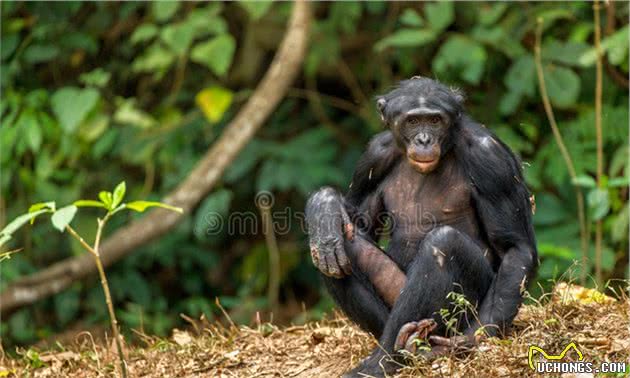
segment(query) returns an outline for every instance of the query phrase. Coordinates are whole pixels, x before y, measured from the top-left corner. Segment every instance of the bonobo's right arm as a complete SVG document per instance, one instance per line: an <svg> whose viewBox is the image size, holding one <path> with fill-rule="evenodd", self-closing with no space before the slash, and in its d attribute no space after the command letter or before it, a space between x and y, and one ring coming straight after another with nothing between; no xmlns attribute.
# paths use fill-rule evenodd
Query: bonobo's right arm
<svg viewBox="0 0 630 378"><path fill-rule="evenodd" d="M376 135L370 142L366 151L360 158L354 173L352 183L345 198L333 188L325 187L314 193L309 199L306 206L306 219L309 233L311 256L316 267L325 275L340 278L351 272L350 262L344 250L344 232L352 233L354 217L360 213L370 220L369 225L361 225L363 233L369 235L374 227L376 216L380 208L380 200L369 195L374 193L400 155L391 132L386 131Z"/></svg>

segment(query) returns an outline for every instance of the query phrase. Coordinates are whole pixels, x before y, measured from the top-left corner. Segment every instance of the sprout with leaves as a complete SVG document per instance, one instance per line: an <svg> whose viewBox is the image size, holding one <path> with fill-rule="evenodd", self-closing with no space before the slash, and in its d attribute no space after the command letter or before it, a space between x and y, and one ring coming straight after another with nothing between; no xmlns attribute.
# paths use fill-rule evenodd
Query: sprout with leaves
<svg viewBox="0 0 630 378"><path fill-rule="evenodd" d="M124 181L117 185L113 192L103 191L99 192L99 200L79 200L70 205L57 209L54 201L33 204L29 209L28 213L19 216L0 231L0 246L9 241L11 237L19 228L27 223L33 223L38 216L49 213L51 217L52 225L61 232L66 230L89 252L93 255L99 274L107 305L120 363L122 376L126 378L127 373L117 321L106 275L100 258L99 249L103 229L110 218L115 214L126 209L142 212L151 207L159 207L178 212L184 212L181 208L171 206L160 202L148 201L135 201L127 203L123 203L126 190L126 185ZM97 218L97 231L93 245L88 244L70 225L80 207L103 208L106 212L102 218ZM4 258L9 258L13 251L0 254Z"/></svg>

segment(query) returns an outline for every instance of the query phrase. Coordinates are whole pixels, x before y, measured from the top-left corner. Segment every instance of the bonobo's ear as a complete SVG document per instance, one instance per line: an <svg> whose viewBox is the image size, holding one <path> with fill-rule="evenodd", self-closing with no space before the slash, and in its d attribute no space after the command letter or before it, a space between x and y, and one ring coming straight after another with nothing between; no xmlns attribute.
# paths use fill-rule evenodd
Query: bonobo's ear
<svg viewBox="0 0 630 378"><path fill-rule="evenodd" d="M387 103L387 102L384 97L378 97L376 101L376 106L381 118L381 121L385 122L384 110Z"/></svg>

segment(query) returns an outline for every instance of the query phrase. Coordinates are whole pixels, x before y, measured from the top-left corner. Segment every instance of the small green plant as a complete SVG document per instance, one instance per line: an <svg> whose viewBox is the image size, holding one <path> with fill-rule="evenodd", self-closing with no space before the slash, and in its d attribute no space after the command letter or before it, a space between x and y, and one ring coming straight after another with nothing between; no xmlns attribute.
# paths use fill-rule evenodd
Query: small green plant
<svg viewBox="0 0 630 378"><path fill-rule="evenodd" d="M35 350L29 348L24 355L24 359L26 360L28 366L35 369L45 366L47 366L45 362L41 360L39 353Z"/></svg>
<svg viewBox="0 0 630 378"><path fill-rule="evenodd" d="M33 223L38 216L45 214L52 214L51 219L52 225L61 232L67 231L73 237L89 252L93 255L100 278L101 285L104 292L112 329L120 362L122 377L127 377L126 365L123 353L121 340L110 291L106 275L100 257L100 242L102 238L103 229L112 216L119 212L127 209L143 213L149 207L159 207L178 212L184 212L181 208L174 207L160 202L148 201L136 201L125 203L123 201L126 190L126 185L124 181L117 185L113 192L103 191L99 193L99 200L77 200L73 204L57 209L55 201L37 203L32 205L27 213L19 216L0 231L0 246L10 240L14 232L27 223ZM97 218L97 231L93 245L88 244L70 225L80 207L100 208L106 211L105 216ZM8 257L16 251L11 251L0 254L0 261ZM33 360L27 353L27 358ZM38 367L36 361L33 366Z"/></svg>
<svg viewBox="0 0 630 378"><path fill-rule="evenodd" d="M468 313L475 315L476 311L475 307L467 300L463 294L452 291L448 293L446 298L450 300L451 308L443 308L438 311L446 327L447 331L450 335L461 335L461 333L458 329L458 323L461 317L464 316Z"/></svg>

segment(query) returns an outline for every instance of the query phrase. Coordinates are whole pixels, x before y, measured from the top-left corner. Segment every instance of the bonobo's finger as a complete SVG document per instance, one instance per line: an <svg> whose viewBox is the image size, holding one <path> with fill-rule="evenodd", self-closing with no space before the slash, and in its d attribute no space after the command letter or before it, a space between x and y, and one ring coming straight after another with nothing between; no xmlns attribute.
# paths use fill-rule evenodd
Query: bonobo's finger
<svg viewBox="0 0 630 378"><path fill-rule="evenodd" d="M432 345L440 346L444 346L448 347L453 346L452 340L449 338L434 335L429 337L429 340Z"/></svg>
<svg viewBox="0 0 630 378"><path fill-rule="evenodd" d="M318 249L318 262L317 267L322 274L328 275L328 268L326 259L326 255L322 250L320 246Z"/></svg>
<svg viewBox="0 0 630 378"><path fill-rule="evenodd" d="M422 339L419 332L415 331L409 336L404 348L404 349L413 354L416 354L418 347L418 341Z"/></svg>
<svg viewBox="0 0 630 378"><path fill-rule="evenodd" d="M316 246L312 245L310 247L310 252L313 264L317 267L319 266L319 260L320 262L319 256L319 252Z"/></svg>
<svg viewBox="0 0 630 378"><path fill-rule="evenodd" d="M351 265L344 248L343 244L339 243L341 244L336 247L336 253L335 253L338 265L342 271L345 275L349 275L352 273L352 269Z"/></svg>
<svg viewBox="0 0 630 378"><path fill-rule="evenodd" d="M418 322L417 329L421 338L426 339L432 331L434 331L437 326L437 322L433 319L429 318L427 319L423 319Z"/></svg>
<svg viewBox="0 0 630 378"><path fill-rule="evenodd" d="M341 278L342 276L341 271L337 263L336 258L334 254L328 254L327 256L326 254L327 275L328 275L335 278Z"/></svg>
<svg viewBox="0 0 630 378"><path fill-rule="evenodd" d="M350 223L345 223L344 226L344 236L346 240L352 241L354 238L354 224Z"/></svg>
<svg viewBox="0 0 630 378"><path fill-rule="evenodd" d="M395 343L394 350L396 351L404 349L408 338L410 334L414 332L417 328L417 322L408 322L401 327L396 338Z"/></svg>

